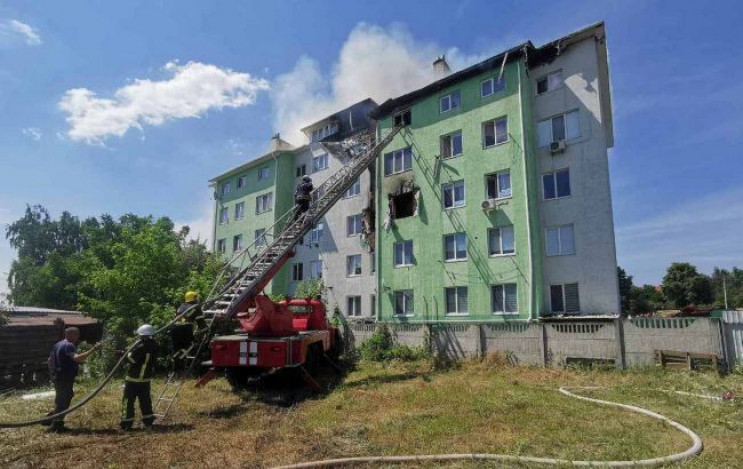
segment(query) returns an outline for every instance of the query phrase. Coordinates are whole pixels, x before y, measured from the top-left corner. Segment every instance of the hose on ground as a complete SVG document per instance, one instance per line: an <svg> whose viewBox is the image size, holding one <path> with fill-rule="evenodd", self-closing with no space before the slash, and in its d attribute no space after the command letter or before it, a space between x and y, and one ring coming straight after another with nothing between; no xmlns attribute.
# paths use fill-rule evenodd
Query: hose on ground
<svg viewBox="0 0 743 469"><path fill-rule="evenodd" d="M592 387L570 388L561 387L558 392L570 397L600 405L616 407L647 416L665 423L685 434L691 439L692 445L685 451L661 457L648 459L615 461L571 460L539 457L481 453L381 456L352 457L314 461L281 466L274 469L307 469L344 467L374 463L401 464L406 463L468 461L494 461L528 463L546 465L569 465L583 467L650 467L682 461L697 456L703 449L703 444L699 435L687 427L660 414L641 407L583 396L570 391L569 389L595 390L600 388Z"/></svg>

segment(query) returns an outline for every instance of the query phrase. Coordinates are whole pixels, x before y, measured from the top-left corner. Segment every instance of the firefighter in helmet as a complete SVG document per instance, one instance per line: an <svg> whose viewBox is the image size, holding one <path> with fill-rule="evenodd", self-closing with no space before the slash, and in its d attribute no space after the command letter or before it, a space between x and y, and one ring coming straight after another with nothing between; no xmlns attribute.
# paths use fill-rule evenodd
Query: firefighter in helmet
<svg viewBox="0 0 743 469"><path fill-rule="evenodd" d="M194 324L196 327L196 336L203 334L208 328L203 311L198 303L198 294L193 291L187 291L184 296L184 301L178 308L176 312L176 317L180 317L178 322L171 330L171 336L174 352L173 356L174 368L177 369L181 368L184 362L191 352L195 344Z"/></svg>
<svg viewBox="0 0 743 469"><path fill-rule="evenodd" d="M306 175L302 177L302 182L297 186L294 194L296 207L294 220L298 219L303 214L309 210L311 199L311 193L314 188L310 177Z"/></svg>
<svg viewBox="0 0 743 469"><path fill-rule="evenodd" d="M158 352L158 346L153 337L155 330L153 326L146 324L138 328L139 343L127 353L126 359L129 366L125 380L122 404L122 414L120 426L124 430L131 430L134 422L134 409L135 401L139 401L142 420L145 428L150 428L153 424L155 417L153 413L150 382L153 374Z"/></svg>

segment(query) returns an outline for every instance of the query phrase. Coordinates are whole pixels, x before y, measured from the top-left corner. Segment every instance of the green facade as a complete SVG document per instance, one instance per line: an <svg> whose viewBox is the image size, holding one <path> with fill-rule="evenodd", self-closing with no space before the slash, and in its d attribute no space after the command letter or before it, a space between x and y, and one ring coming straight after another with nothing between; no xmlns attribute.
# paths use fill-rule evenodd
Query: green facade
<svg viewBox="0 0 743 469"><path fill-rule="evenodd" d="M409 147L413 155L412 170L385 177L383 164L377 165L377 229L378 320L397 322L468 321L500 321L536 317L541 303L541 245L537 203L538 191L531 106L532 94L522 60L507 64L504 70L505 90L481 99L479 86L484 79L498 76L498 68L465 80L410 105L411 124L398 134L382 154ZM387 211L387 197L403 180L411 180L420 190L418 215L397 220L388 231L381 227ZM500 200L498 209L487 214L480 205L487 197L485 175L505 170L511 171L511 197ZM518 314L499 315L492 312L491 285L517 284ZM516 253L509 255L489 256L488 229L513 225ZM445 263L443 236L457 232L467 233L467 260ZM507 116L508 142L484 148L482 132L483 122ZM468 314L446 315L445 287L468 287ZM461 129L463 155L436 163L441 137ZM443 209L442 184L465 181L465 206ZM415 264L409 267L394 267L394 243L412 239ZM395 291L413 290L413 315L399 316L394 314ZM439 113L439 98L456 91L461 93L461 106L456 110ZM391 127L392 115L380 119L378 132L383 133Z"/></svg>
<svg viewBox="0 0 743 469"><path fill-rule="evenodd" d="M263 229L268 230L287 211L293 206L293 197L292 184L285 181L293 181L294 155L290 152L282 152L250 163L219 177L215 182L215 190L218 196L215 206L215 225L214 248L216 252L219 239L225 239L226 248L223 257L226 261L230 259L236 254L233 250L233 238L237 235L243 235L243 249L254 242L256 230ZM288 286L288 268L286 265L273 280L267 289L271 293L286 293ZM273 196L273 204L270 210L257 214L257 198L270 192ZM242 219L235 219L235 206L244 202L244 215ZM223 206L228 209L229 221L224 224L220 223L220 213ZM268 167L269 176L259 180L259 172ZM229 194L223 195L223 187L229 183L231 188ZM246 177L244 187L238 188L238 180L242 177ZM272 242L269 236L268 243Z"/></svg>

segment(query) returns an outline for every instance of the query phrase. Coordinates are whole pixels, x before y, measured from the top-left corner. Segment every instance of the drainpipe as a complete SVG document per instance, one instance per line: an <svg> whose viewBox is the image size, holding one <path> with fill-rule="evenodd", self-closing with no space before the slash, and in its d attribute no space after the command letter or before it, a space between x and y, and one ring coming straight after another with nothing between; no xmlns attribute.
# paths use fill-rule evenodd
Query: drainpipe
<svg viewBox="0 0 743 469"><path fill-rule="evenodd" d="M215 196L217 193L218 188L218 184L216 182L210 185L210 187L213 188L213 193L214 205L212 221L212 244L211 249L213 253L216 253L216 244L217 220L218 200Z"/></svg>

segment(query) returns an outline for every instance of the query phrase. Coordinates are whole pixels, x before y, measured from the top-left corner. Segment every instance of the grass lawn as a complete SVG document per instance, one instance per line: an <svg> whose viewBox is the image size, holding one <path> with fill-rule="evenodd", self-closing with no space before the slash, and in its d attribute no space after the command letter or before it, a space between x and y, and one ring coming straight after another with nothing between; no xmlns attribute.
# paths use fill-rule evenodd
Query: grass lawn
<svg viewBox="0 0 743 469"><path fill-rule="evenodd" d="M118 432L120 384L110 385L98 399L66 419L73 432L59 435L48 434L39 426L15 430L0 430L0 467L263 467L319 459L351 456L478 452L526 455L570 459L635 459L661 456L686 449L691 441L679 432L647 417L572 399L556 392L559 386L607 386L608 390L591 392L594 397L643 406L680 422L700 434L706 447L701 456L683 467L741 467L743 452L743 375L720 377L710 374L650 370L629 372L568 370L502 366L496 361L466 362L453 369L433 372L430 362L379 364L362 362L331 393L306 399L289 407L266 404L251 394L235 395L224 380L216 380L200 391L185 385L172 420L151 431ZM35 417L49 409L50 401L24 401L14 397L0 400L0 421ZM655 391L659 388L718 394L731 389L739 399L735 402L720 402ZM499 463L454 463L448 467L504 467ZM79 398L94 383L78 385ZM155 392L163 385L157 381Z"/></svg>

